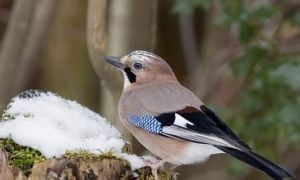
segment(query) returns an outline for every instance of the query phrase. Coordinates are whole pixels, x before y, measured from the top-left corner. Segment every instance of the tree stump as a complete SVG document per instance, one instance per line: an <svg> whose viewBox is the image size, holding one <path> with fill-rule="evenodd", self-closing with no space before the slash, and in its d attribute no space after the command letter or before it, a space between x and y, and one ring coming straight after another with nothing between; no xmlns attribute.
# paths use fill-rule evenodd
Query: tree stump
<svg viewBox="0 0 300 180"><path fill-rule="evenodd" d="M2 149L0 149L0 179L3 180L25 180L27 179L25 175L21 171L16 168L10 166L8 160L8 154Z"/></svg>
<svg viewBox="0 0 300 180"><path fill-rule="evenodd" d="M76 159L59 158L57 159L51 159L37 164L33 166L32 172L28 179L32 180L49 179L62 179L75 180L79 179L90 180L95 180L99 179L103 180L120 179L133 179L132 173L129 166L127 162L123 160L114 159L92 160L87 161Z"/></svg>
<svg viewBox="0 0 300 180"><path fill-rule="evenodd" d="M43 161L35 164L32 168L30 176L25 176L23 172L15 167L13 167L9 164L8 157L8 153L4 150L0 148L0 180L67 180L130 180L141 179L148 180L152 180L154 179L151 173L151 169L148 167L143 168L138 170L139 173L133 173L127 161L125 160L114 158L105 158L98 160L86 160L79 158L54 158ZM163 171L165 172L160 173L160 179L165 180L171 179L176 179L175 174L172 174L167 171Z"/></svg>

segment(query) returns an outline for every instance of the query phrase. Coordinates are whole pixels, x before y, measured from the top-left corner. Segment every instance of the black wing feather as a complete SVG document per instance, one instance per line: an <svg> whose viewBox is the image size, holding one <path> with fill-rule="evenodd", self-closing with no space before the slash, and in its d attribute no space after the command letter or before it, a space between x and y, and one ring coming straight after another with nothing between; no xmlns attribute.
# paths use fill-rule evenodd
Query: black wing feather
<svg viewBox="0 0 300 180"><path fill-rule="evenodd" d="M249 146L242 141L216 114L205 106L201 105L200 110L195 109L191 112L191 107L186 107L189 109L187 113L185 110L169 113L165 113L155 118L162 123L162 126L171 126L171 129L175 131L170 134L161 134L163 135L178 139L183 139L191 142L200 143L205 143L210 144L215 147L246 163L255 167L263 171L269 175L274 179L282 179L287 178L294 179L294 177L291 173L252 151ZM175 115L176 113L186 119L189 123L185 124L185 127L178 126L174 124L175 120ZM205 139L206 137L200 135L207 135L211 137L217 137L224 140L229 143L231 147L226 144L226 142L223 146L222 141L214 141L214 139ZM186 134L181 134L182 136L177 135L176 132L184 133L186 130L191 132ZM217 145L218 142L222 145Z"/></svg>
<svg viewBox="0 0 300 180"><path fill-rule="evenodd" d="M188 121L192 123L190 124L186 124L186 128L203 134L215 136L227 141L231 144L238 147L239 148L241 147L250 150L250 147L245 143L238 137L234 133L221 119L216 116L214 112L207 108L207 107L203 105L200 107L202 111L195 109L195 108L187 107L185 108L189 109L188 112L181 110L176 112L168 113L164 113L159 116L156 117L157 120L161 122L164 126L169 126L173 124L175 120L175 113L179 114L180 115L186 119Z"/></svg>
<svg viewBox="0 0 300 180"><path fill-rule="evenodd" d="M293 179L295 178L293 174L282 168L272 162L257 154L252 151L241 151L234 149L222 146L214 146L216 147L223 151L240 160L252 166L257 168L266 173L274 179L283 179L288 178Z"/></svg>
<svg viewBox="0 0 300 180"><path fill-rule="evenodd" d="M251 148L236 135L222 120L217 116L214 112L204 105L203 105L200 107L203 112L215 123L217 127L221 129L229 136L234 139L241 145L246 148L250 150Z"/></svg>

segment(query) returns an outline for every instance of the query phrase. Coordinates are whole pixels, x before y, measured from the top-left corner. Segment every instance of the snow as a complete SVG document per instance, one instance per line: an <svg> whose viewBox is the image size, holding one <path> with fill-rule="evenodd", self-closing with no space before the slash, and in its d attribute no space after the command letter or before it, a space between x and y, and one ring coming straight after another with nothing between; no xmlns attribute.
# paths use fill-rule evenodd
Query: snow
<svg viewBox="0 0 300 180"><path fill-rule="evenodd" d="M132 169L138 169L146 166L145 161L149 162L150 163L154 163L158 160L157 159L151 156L144 156L140 157L134 154L128 154L123 153L116 155L124 159L125 159L129 162Z"/></svg>
<svg viewBox="0 0 300 180"><path fill-rule="evenodd" d="M118 130L109 123L105 118L83 106L74 101L67 100L53 93L29 90L22 93L18 96L13 98L6 111L5 114L13 117L13 119L0 122L0 138L6 138L10 137L18 144L31 147L40 151L46 158L56 157L60 157L67 151L88 150L92 152L103 152L112 151L116 156L121 157L129 161L132 168L133 169L139 168L145 166L144 162L139 156L126 154L121 152L125 142Z"/></svg>

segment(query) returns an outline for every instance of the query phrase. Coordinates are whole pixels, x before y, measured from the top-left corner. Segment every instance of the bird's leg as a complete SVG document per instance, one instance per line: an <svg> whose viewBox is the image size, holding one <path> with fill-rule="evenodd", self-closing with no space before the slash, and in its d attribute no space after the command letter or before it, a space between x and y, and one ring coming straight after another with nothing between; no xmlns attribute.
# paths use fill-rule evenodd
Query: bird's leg
<svg viewBox="0 0 300 180"><path fill-rule="evenodd" d="M160 165L164 164L163 163L162 164L160 160L159 162L155 163L150 166L151 168L152 175L153 175L155 180L159 180L158 176L157 171Z"/></svg>
<svg viewBox="0 0 300 180"><path fill-rule="evenodd" d="M163 159L154 163L152 163L152 162L145 159L143 159L145 164L151 168L152 175L153 175L155 180L159 180L157 172L158 168L164 164L166 161L167 163L168 158L164 158L166 159Z"/></svg>
<svg viewBox="0 0 300 180"><path fill-rule="evenodd" d="M151 167L152 175L153 175L155 180L159 180L157 173L158 168L164 164L166 161L167 163L168 158L164 158L166 159L163 159L157 162L152 164L150 167Z"/></svg>
<svg viewBox="0 0 300 180"><path fill-rule="evenodd" d="M158 174L157 173L157 169L155 169L151 168L152 175L154 176L154 180L159 180Z"/></svg>

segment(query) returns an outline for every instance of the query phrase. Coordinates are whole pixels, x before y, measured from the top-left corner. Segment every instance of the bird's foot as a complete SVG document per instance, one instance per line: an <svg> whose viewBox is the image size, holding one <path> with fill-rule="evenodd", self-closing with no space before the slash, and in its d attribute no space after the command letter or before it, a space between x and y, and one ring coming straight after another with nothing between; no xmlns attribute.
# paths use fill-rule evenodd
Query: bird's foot
<svg viewBox="0 0 300 180"><path fill-rule="evenodd" d="M143 157L141 157L141 158L145 164L145 165L150 167L154 164L151 160L147 159L146 159Z"/></svg>
<svg viewBox="0 0 300 180"><path fill-rule="evenodd" d="M157 172L159 168L160 167L168 160L166 159L165 159L158 161L154 163L149 160L142 158L145 164L151 168L151 172L155 180L159 180L159 176L158 176Z"/></svg>

